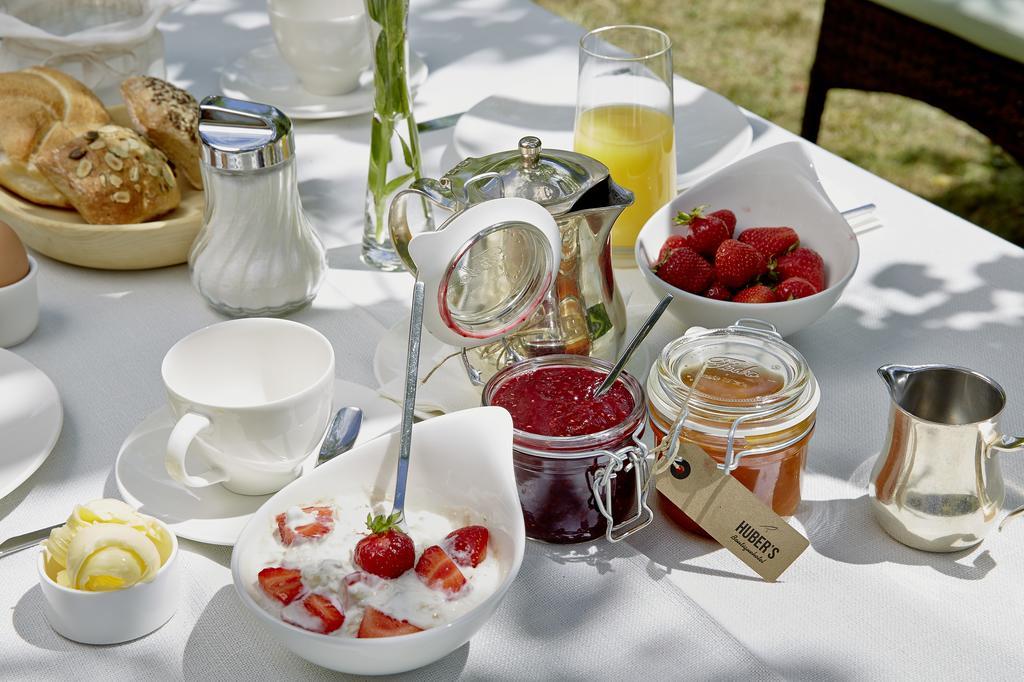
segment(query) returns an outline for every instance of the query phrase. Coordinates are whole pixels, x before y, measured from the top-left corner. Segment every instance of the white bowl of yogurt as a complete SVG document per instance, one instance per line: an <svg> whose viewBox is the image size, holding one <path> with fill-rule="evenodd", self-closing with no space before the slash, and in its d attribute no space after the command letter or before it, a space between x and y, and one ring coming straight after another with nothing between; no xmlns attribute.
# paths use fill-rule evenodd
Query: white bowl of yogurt
<svg viewBox="0 0 1024 682"><path fill-rule="evenodd" d="M493 614L519 571L525 548L525 530L512 463L512 422L506 410L486 406L442 416L415 425L406 506L407 528L419 557L426 547L442 543L449 532L468 525L482 525L490 531L486 557L475 567L459 566L469 582L455 597L429 588L411 570L396 579L360 583L358 591L346 592L345 578L360 570L353 560L354 545L367 533L366 513L387 513L392 499L399 442L398 433L385 435L315 469L275 494L251 518L234 547L231 566L235 587L243 603L285 647L313 663L342 672L367 675L393 674L412 670L441 659L468 641ZM261 589L258 575L262 569L279 566L301 570L304 587L326 594L344 615L345 624L326 635L289 623L298 601L284 607ZM278 530L277 515L292 519L303 507L330 507L334 522L328 534L284 547ZM356 637L368 606L385 611L391 617L423 629L419 632L369 639Z"/></svg>

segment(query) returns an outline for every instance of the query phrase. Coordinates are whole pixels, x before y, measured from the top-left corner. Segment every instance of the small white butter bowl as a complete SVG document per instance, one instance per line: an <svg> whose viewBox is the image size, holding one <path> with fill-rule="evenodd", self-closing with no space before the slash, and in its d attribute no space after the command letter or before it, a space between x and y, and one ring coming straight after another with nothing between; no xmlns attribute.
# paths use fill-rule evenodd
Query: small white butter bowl
<svg viewBox="0 0 1024 682"><path fill-rule="evenodd" d="M44 599L44 616L52 628L65 638L85 644L100 645L114 644L136 639L157 630L173 616L181 599L180 586L179 546L176 536L164 526L172 539L171 553L152 581L138 584L122 590L92 592L73 589L59 585L46 572L46 550L40 551L37 561L40 584Z"/></svg>
<svg viewBox="0 0 1024 682"><path fill-rule="evenodd" d="M28 255L30 268L28 274L16 282L0 288L0 348L7 348L17 345L29 337L38 325L39 313L39 305L37 287L37 276L38 264L32 256Z"/></svg>

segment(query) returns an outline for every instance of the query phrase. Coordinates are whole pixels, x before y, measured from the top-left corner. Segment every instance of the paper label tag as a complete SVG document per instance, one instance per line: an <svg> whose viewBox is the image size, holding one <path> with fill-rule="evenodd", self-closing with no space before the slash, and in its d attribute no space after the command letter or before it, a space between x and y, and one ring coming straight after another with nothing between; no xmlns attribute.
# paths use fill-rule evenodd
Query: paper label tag
<svg viewBox="0 0 1024 682"><path fill-rule="evenodd" d="M718 468L716 461L695 444L682 441L672 465L662 471L657 477L656 488L711 536L750 567L765 580L775 581L809 545L808 540L738 481Z"/></svg>

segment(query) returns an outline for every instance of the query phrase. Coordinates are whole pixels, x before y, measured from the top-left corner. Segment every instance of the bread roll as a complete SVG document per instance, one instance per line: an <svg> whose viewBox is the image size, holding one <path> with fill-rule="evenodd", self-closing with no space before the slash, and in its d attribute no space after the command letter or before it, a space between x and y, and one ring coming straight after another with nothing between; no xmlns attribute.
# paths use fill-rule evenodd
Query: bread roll
<svg viewBox="0 0 1024 682"><path fill-rule="evenodd" d="M67 208L71 204L40 172L35 162L38 155L63 145L86 131L109 123L109 116L100 101L81 83L61 72L44 67L32 67L23 71L0 73L0 185L33 202Z"/></svg>
<svg viewBox="0 0 1024 682"><path fill-rule="evenodd" d="M180 173L197 189L203 189L200 168L198 125L199 117L198 103L189 93L163 80L147 76L137 76L125 80L120 87L134 129L151 140L153 144L165 153Z"/></svg>
<svg viewBox="0 0 1024 682"><path fill-rule="evenodd" d="M37 163L44 176L64 195L87 222L94 224L123 224L144 222L175 209L180 202L180 189L163 153L151 146L148 141L130 129L115 125L106 125L75 138L59 147L38 155Z"/></svg>

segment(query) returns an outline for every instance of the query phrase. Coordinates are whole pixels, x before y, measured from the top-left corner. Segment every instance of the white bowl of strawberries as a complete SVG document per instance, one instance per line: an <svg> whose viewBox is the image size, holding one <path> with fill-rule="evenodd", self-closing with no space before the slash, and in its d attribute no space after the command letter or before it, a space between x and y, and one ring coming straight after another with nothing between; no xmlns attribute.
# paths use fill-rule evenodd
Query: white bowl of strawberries
<svg viewBox="0 0 1024 682"><path fill-rule="evenodd" d="M519 571L525 548L524 524L512 463L512 421L502 408L482 407L442 416L415 425L404 521L389 518L397 460L399 434L387 434L327 463L279 491L254 514L239 537L232 556L232 578L242 601L282 644L305 659L337 671L367 675L395 674L418 668L442 658L468 641L493 613Z"/></svg>
<svg viewBox="0 0 1024 682"><path fill-rule="evenodd" d="M819 319L834 305L856 270L860 249L855 234L828 197L801 142L789 142L763 150L714 173L687 190L657 211L639 233L635 251L637 264L657 295L674 294L671 310L686 326L725 327L742 318L755 318L771 323L783 336L797 332Z"/></svg>

